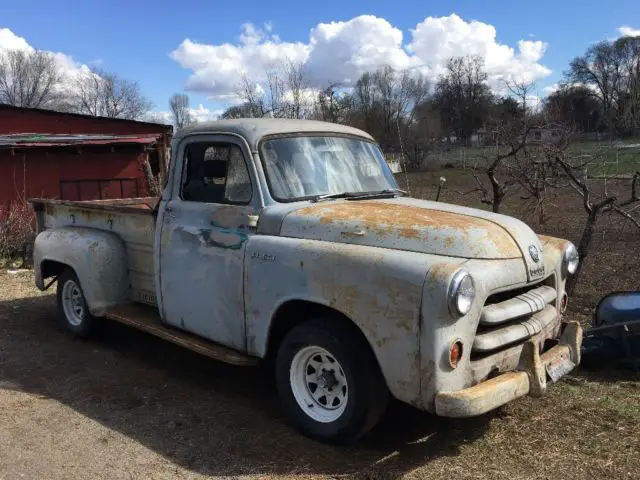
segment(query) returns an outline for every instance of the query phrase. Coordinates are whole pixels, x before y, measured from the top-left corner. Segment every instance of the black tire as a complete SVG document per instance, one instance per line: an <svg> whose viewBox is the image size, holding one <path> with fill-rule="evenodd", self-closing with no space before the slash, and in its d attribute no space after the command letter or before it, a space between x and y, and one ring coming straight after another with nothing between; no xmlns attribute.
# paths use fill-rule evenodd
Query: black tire
<svg viewBox="0 0 640 480"><path fill-rule="evenodd" d="M286 335L279 349L276 364L276 379L279 395L286 414L295 428L308 437L327 443L347 443L359 438L372 429L384 413L389 397L389 393L377 362L366 340L358 329L343 318L320 317L305 322L295 327ZM346 379L348 395L345 401L346 405L338 418L327 422L318 421L305 412L294 395L291 378L291 370L294 357L306 347L321 347L337 360L341 368L340 372Z"/></svg>
<svg viewBox="0 0 640 480"><path fill-rule="evenodd" d="M85 300L81 285L74 271L70 268L66 268L58 277L57 282L57 297L58 315L61 325L75 336L81 338L87 338L91 336L97 331L98 319L90 314ZM80 295L78 302L78 307L82 309L82 315L71 318L65 310L65 285L69 284L68 289L75 285Z"/></svg>

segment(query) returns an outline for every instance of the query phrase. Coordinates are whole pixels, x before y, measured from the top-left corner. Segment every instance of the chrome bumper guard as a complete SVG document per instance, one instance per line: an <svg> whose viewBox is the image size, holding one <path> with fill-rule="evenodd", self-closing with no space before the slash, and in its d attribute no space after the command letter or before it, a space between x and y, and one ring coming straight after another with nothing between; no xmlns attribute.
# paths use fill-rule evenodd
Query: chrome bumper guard
<svg viewBox="0 0 640 480"><path fill-rule="evenodd" d="M517 370L501 374L495 377L463 390L437 393L435 399L435 410L437 415L456 418L462 418L480 415L525 395L540 396L546 392L548 379L554 382L573 369L580 361L580 351L583 334L581 326L576 322L565 323L558 344L541 354L539 350L539 344L533 341L529 341L524 344Z"/></svg>

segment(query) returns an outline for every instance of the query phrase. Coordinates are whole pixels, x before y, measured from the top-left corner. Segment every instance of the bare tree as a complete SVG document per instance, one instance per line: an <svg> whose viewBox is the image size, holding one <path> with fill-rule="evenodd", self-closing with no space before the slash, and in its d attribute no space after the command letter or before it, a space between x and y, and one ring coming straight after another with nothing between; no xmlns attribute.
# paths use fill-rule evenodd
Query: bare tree
<svg viewBox="0 0 640 480"><path fill-rule="evenodd" d="M497 134L499 138L504 138L505 150L502 151L498 150L492 155L485 155L483 165L473 170L473 175L478 187L474 191L480 191L482 194L481 202L490 206L495 213L499 213L503 202L508 193L518 184L518 181L509 174L508 169L505 164L522 150L526 147L526 137L519 134L514 135L509 129L505 128ZM489 182L489 187L486 187L480 178L479 173L483 174Z"/></svg>
<svg viewBox="0 0 640 480"><path fill-rule="evenodd" d="M300 119L305 117L310 106L308 95L310 87L310 83L305 71L304 64L287 60L284 65L285 81L286 97L290 97L284 102L286 111L284 115L288 118Z"/></svg>
<svg viewBox="0 0 640 480"><path fill-rule="evenodd" d="M275 62L265 70L263 79L259 81L249 78L246 74L242 77L236 93L243 103L243 114L248 113L251 117L298 118L307 118L311 113L312 101L309 96L310 90L310 84L303 65L286 59L279 62ZM229 114L238 114L239 110L230 110Z"/></svg>
<svg viewBox="0 0 640 480"><path fill-rule="evenodd" d="M603 41L589 47L584 55L575 58L570 64L569 70L565 75L569 83L588 85L590 89L586 90L598 99L610 137L616 134L631 134L640 129L640 36L636 37L621 37L614 41Z"/></svg>
<svg viewBox="0 0 640 480"><path fill-rule="evenodd" d="M530 134L533 129L540 127L526 107L527 96L531 86L527 84L512 84L508 87L515 97L522 114L498 120L491 128L497 148L491 153L485 153L483 157L483 164L478 168L474 169L473 175L478 187L474 190L482 193L481 202L491 206L493 212L498 213L507 194L516 186L523 185L527 188L534 186L529 182L532 172L532 156L529 150L531 140ZM479 172L488 180L489 186L487 188L479 176Z"/></svg>
<svg viewBox="0 0 640 480"><path fill-rule="evenodd" d="M77 92L74 103L75 110L79 113L110 118L139 119L149 112L152 106L151 101L141 92L137 82L124 79L113 73L95 69L77 78L76 87Z"/></svg>
<svg viewBox="0 0 640 480"><path fill-rule="evenodd" d="M170 109L174 122L176 128L183 128L195 123L195 118L191 115L189 105L189 99L188 95L175 93L170 99L169 103Z"/></svg>
<svg viewBox="0 0 640 480"><path fill-rule="evenodd" d="M614 194L610 194L605 187L601 195L595 195L590 188L586 180L579 177L575 172L575 168L567 157L562 155L557 155L555 161L568 177L571 187L581 196L586 215L585 224L577 248L581 261L575 274L569 278L567 285L567 294L572 294L577 282L583 265L590 251L591 242L597 222L602 214L609 212L621 216L640 229L640 221L625 208L639 202L640 198L638 190L640 182L640 171L636 172L631 181L629 199L621 200Z"/></svg>
<svg viewBox="0 0 640 480"><path fill-rule="evenodd" d="M465 57L454 57L448 60L446 72L440 77L436 85L434 97L434 102L442 113L443 129L450 134L454 133L458 140L468 141L473 133L479 128L488 116L492 98L487 81L487 75L482 57L477 56L469 56Z"/></svg>
<svg viewBox="0 0 640 480"><path fill-rule="evenodd" d="M261 86L256 82L250 79L247 75L243 75L236 94L243 102L243 104L246 108L242 111L242 115L247 117L260 118L266 116L269 112L265 102L264 92ZM235 109L232 114L235 115L238 113Z"/></svg>
<svg viewBox="0 0 640 480"><path fill-rule="evenodd" d="M221 119L228 119L251 118L256 118L252 113L251 107L248 103L244 103L240 105L234 105L227 108L221 115Z"/></svg>
<svg viewBox="0 0 640 480"><path fill-rule="evenodd" d="M62 73L51 53L36 50L28 52L21 50L10 50L0 54L0 103L23 107L40 108L49 108L54 107L56 102L60 99L59 87L62 79Z"/></svg>
<svg viewBox="0 0 640 480"><path fill-rule="evenodd" d="M352 119L350 118L353 111L353 97L345 92L340 92L340 83L330 83L328 87L318 93L314 109L313 118L327 122L340 123L350 123Z"/></svg>

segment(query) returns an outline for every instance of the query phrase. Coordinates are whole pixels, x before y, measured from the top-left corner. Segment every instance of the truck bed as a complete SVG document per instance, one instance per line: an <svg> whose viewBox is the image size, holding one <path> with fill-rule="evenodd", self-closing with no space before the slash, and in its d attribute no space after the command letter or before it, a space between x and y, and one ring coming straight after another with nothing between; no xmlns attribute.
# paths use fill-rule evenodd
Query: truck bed
<svg viewBox="0 0 640 480"><path fill-rule="evenodd" d="M139 198L86 201L70 201L46 199L30 199L36 214L37 233L46 229L72 226L98 229L113 232L124 241L127 254L127 266L130 285L129 300L157 307L154 279L154 253L155 213L159 197L144 197Z"/></svg>

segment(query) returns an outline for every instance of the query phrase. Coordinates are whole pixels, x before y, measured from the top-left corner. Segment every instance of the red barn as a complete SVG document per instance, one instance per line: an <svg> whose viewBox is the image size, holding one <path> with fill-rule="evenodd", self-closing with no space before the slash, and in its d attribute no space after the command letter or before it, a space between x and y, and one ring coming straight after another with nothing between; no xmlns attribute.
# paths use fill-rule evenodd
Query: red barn
<svg viewBox="0 0 640 480"><path fill-rule="evenodd" d="M161 178L166 170L168 150L172 132L172 126L145 122L97 117L43 110L0 105L0 211L14 201L37 197L79 200L109 198L123 198L149 195L148 170Z"/></svg>

